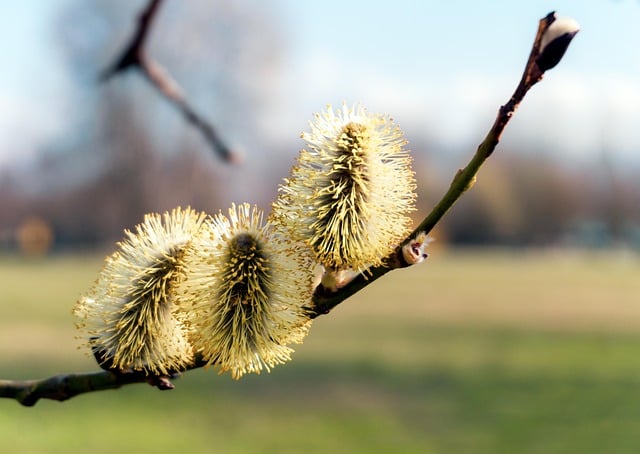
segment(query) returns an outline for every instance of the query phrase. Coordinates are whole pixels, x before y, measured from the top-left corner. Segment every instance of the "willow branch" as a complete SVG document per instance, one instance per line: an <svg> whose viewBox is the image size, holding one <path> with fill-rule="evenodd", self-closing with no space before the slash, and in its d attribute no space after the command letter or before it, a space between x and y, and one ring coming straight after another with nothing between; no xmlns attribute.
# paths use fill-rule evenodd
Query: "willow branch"
<svg viewBox="0 0 640 454"><path fill-rule="evenodd" d="M239 161L239 155L233 153L219 136L216 129L195 110L187 100L181 87L171 76L168 71L156 61L150 58L147 54L145 45L152 25L162 0L150 0L147 6L140 14L138 20L138 25L128 45L112 65L111 65L101 73L100 80L104 82L117 75L130 69L138 69L159 93L181 112L187 122L200 131L211 148L224 160L230 162L235 162Z"/></svg>
<svg viewBox="0 0 640 454"><path fill-rule="evenodd" d="M103 390L116 389L128 384L145 382L163 390L172 389L173 385L167 377L148 376L143 373L119 373L107 371L99 371L91 373L75 374L63 374L44 379L19 381L9 380L0 380L0 398L11 398L25 406L33 406L41 399L48 399L58 401L64 401L80 394Z"/></svg>
<svg viewBox="0 0 640 454"><path fill-rule="evenodd" d="M81 394L98 391L118 389L126 385L141 383L146 383L161 390L172 390L174 386L171 380L177 378L182 372L203 367L206 363L201 356L196 355L191 365L179 373L175 372L169 375L154 375L139 371L128 370L124 371L112 370L104 370L86 373L61 374L47 378L34 380L0 380L0 398L10 398L15 400L23 406L33 406L41 399L53 400L62 402ZM109 369L103 363L102 367Z"/></svg>
<svg viewBox="0 0 640 454"><path fill-rule="evenodd" d="M544 72L557 64L568 45L567 41L563 47L553 49L554 54L541 50L541 40L555 19L554 12L540 20L538 30L524 73L514 93L505 105L501 106L491 128L467 166L457 172L442 199L408 237L386 258L383 266L372 267L365 273L357 275L352 281L334 292L330 292L321 285L316 288L313 299L313 307L309 308L309 313L312 318L328 313L337 305L392 270L409 266L404 254L403 249L417 238L428 234L455 203L474 183L479 169L494 151L507 124L530 88L542 79ZM41 399L63 401L83 393L120 388L125 385L136 383L147 383L162 390L173 389L171 380L175 376L162 376L148 375L143 372L106 370L91 373L79 374L63 374L39 380L16 381L8 380L0 380L0 398L11 398L26 406L33 406ZM147 16L141 15L141 27L148 27L156 7L159 1L151 1L147 11ZM188 370L203 367L205 362L197 356ZM98 351L95 358L105 367L110 367ZM141 31L136 39L144 43L145 32Z"/></svg>
<svg viewBox="0 0 640 454"><path fill-rule="evenodd" d="M562 49L551 49L552 54L545 48L543 53L541 48L542 38L556 19L555 13L551 12L539 21L539 25L526 66L520 81L508 102L499 108L495 121L466 167L458 170L445 194L432 210L414 230L385 260L383 265L372 267L335 291L326 290L321 284L316 288L313 300L314 305L310 310L313 317L329 313L334 307L394 269L410 266L404 258L403 248L421 234L428 234L465 192L473 186L478 172L486 160L491 156L499 142L506 126L531 87L542 79L545 71L558 63L570 41L577 31L573 32ZM544 63L540 63L544 56Z"/></svg>

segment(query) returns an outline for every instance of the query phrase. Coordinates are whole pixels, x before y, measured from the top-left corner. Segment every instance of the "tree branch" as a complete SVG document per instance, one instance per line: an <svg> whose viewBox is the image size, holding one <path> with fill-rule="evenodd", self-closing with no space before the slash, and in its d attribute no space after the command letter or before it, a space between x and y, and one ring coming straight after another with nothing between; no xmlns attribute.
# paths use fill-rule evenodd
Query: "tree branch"
<svg viewBox="0 0 640 454"><path fill-rule="evenodd" d="M220 137L215 128L199 114L195 110L187 101L180 86L161 65L147 55L145 47L150 30L162 0L150 0L147 6L140 14L138 20L138 25L128 45L112 65L103 71L100 77L100 81L105 82L111 78L129 69L139 69L153 87L182 113L186 121L201 132L209 145L222 159L228 162L239 162L241 156L232 152Z"/></svg>
<svg viewBox="0 0 640 454"><path fill-rule="evenodd" d="M319 285L315 291L313 301L314 305L310 310L313 318L328 313L336 306L390 271L412 265L404 259L403 248L417 237L420 233L428 234L462 195L466 191L472 187L475 182L477 173L487 158L491 156L499 142L505 128L530 88L542 79L546 68L542 70L538 63L541 53L541 44L543 36L556 19L555 13L551 12L539 21L538 28L527 63L520 81L509 101L498 109L497 116L487 135L466 167L458 170L452 181L448 190L432 210L414 230L386 259L383 265L370 268L364 273L358 274L352 280L336 291L330 291Z"/></svg>
<svg viewBox="0 0 640 454"><path fill-rule="evenodd" d="M96 391L112 389L116 389L128 384L146 382L163 390L172 389L174 385L169 381L169 377L156 377L148 376L143 373L119 373L107 371L99 371L85 374L63 374L40 380L15 381L9 380L0 380L0 398L13 398L24 406L33 406L41 399L47 399L59 401L64 401L80 394Z"/></svg>
<svg viewBox="0 0 640 454"><path fill-rule="evenodd" d="M73 374L62 374L39 380L0 380L0 398L9 398L14 399L24 406L33 406L41 399L47 399L61 402L81 394L98 391L117 389L125 385L140 383L146 383L161 390L169 390L175 388L171 380L179 377L181 372L202 367L207 363L197 354L192 363L185 371L177 372L167 375L151 375L141 371L131 371L105 370L87 373Z"/></svg>
<svg viewBox="0 0 640 454"><path fill-rule="evenodd" d="M551 13L541 20L523 76L515 91L507 103L500 107L493 125L467 166L456 173L447 192L429 214L403 242L387 257L383 266L374 267L359 275L343 287L334 292L329 291L320 285L316 288L313 299L313 307L309 308L310 317L314 318L330 312L333 308L377 279L392 270L409 266L403 251L404 246L411 244L418 237L428 234L465 191L471 187L481 166L495 149L507 124L530 88L541 80L546 69L550 69L554 65L541 69L539 65L541 54L541 41L544 34L555 20L555 13ZM173 389L170 376L159 376L147 375L142 372L108 370L82 374L65 374L39 380L18 381L0 380L0 398L11 398L26 406L33 406L40 399L63 401L80 394L101 390L116 389L129 384L146 382L162 390ZM139 50L135 52L128 50L113 68L126 68L132 65L141 66ZM148 28L159 0L151 1L145 13L141 15L140 28ZM132 42L143 43L147 32L141 29ZM188 370L202 367L205 363L197 356ZM128 63L128 55L136 55L135 63ZM115 69L116 73L124 69Z"/></svg>

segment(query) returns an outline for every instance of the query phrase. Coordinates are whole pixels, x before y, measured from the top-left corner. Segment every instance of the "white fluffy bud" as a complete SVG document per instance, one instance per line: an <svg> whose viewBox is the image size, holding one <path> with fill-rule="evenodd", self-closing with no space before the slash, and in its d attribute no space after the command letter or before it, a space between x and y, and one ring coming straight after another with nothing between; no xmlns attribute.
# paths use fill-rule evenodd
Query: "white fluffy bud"
<svg viewBox="0 0 640 454"><path fill-rule="evenodd" d="M556 19L547 29L541 38L539 54L537 60L538 65L543 72L556 66L562 58L574 36L577 34L580 29L579 25L574 19L568 18Z"/></svg>

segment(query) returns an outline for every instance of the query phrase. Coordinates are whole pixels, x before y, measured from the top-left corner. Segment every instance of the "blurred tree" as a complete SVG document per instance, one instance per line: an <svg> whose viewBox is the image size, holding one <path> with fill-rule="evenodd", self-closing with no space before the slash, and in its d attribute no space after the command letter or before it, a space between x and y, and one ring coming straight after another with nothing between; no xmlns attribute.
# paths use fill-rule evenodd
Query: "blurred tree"
<svg viewBox="0 0 640 454"><path fill-rule="evenodd" d="M54 237L54 233L47 221L39 217L29 217L23 221L17 230L17 239L18 245L22 253L31 256L38 256L45 255L51 247Z"/></svg>
<svg viewBox="0 0 640 454"><path fill-rule="evenodd" d="M635 169L630 174L617 168L614 154L605 147L601 155L598 174L592 177L597 190L592 196L594 200L594 208L593 219L601 219L607 230L615 240L626 235L629 228L640 228L640 188Z"/></svg>
<svg viewBox="0 0 640 454"><path fill-rule="evenodd" d="M514 243L521 225L524 221L522 209L512 186L512 182L507 174L507 169L502 166L497 165L483 170L472 190L465 194L465 197L460 200L457 207L443 221L448 240L455 243L464 244L481 244Z"/></svg>
<svg viewBox="0 0 640 454"><path fill-rule="evenodd" d="M576 221L582 218L592 200L584 197L585 189L593 182L585 181L580 171L563 166L557 161L545 157L541 154L505 152L493 166L483 170L473 189L443 223L451 242L466 244L497 244L547 245L560 241Z"/></svg>
<svg viewBox="0 0 640 454"><path fill-rule="evenodd" d="M577 219L581 218L587 202L584 197L581 174L573 168L565 167L559 162L546 157L541 153L530 153L518 156L516 153L506 160L507 172L509 176L511 189L521 211L521 222L516 237L517 242L532 245L546 245L558 242Z"/></svg>
<svg viewBox="0 0 640 454"><path fill-rule="evenodd" d="M135 28L137 15L147 1L118 2L99 0L93 2L75 1L62 13L58 27L61 50L69 65L69 73L75 84L74 109L68 120L69 130L65 140L53 145L35 172L34 184L39 195L33 204L52 222L60 240L68 243L110 241L121 236L122 229L138 223L145 212L166 210L177 205L189 205L212 212L224 207L235 188L252 180L239 181L233 171L216 161L199 133L191 128L182 118L144 79L134 72L123 74L99 85L99 73L123 48ZM190 101L214 123L229 142L250 150L263 143L260 118L268 108L279 67L280 46L276 19L268 8L255 1L194 0L189 2L164 1L149 37L148 52L162 62L184 89ZM268 163L267 157L251 155L251 159Z"/></svg>

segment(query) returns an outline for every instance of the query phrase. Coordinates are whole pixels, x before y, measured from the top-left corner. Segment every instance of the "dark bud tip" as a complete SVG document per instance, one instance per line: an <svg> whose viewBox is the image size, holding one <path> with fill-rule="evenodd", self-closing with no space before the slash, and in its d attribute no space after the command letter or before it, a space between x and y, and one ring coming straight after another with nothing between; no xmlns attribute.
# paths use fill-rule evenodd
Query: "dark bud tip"
<svg viewBox="0 0 640 454"><path fill-rule="evenodd" d="M577 32L572 32L563 35L555 39L546 46L537 59L537 63L539 67L543 72L553 68L560 62L566 51L571 41Z"/></svg>
<svg viewBox="0 0 640 454"><path fill-rule="evenodd" d="M541 71L544 72L554 67L560 62L573 38L577 34L580 29L576 21L572 19L557 19L547 28L542 37L540 44L540 49L538 57L536 61Z"/></svg>

